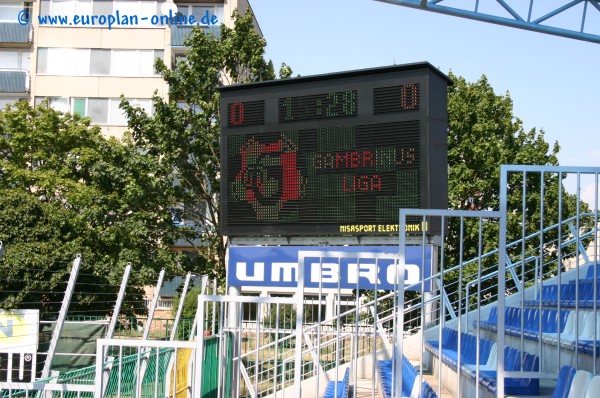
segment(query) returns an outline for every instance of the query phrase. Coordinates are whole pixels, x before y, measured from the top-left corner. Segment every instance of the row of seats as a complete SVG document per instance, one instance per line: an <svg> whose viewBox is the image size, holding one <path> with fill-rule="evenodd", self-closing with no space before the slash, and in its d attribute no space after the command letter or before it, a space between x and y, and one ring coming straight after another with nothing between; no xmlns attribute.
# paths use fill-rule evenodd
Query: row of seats
<svg viewBox="0 0 600 398"><path fill-rule="evenodd" d="M542 309L541 314L541 335L540 330L540 310L536 308L531 308L505 307L505 324L506 334L521 336L521 322L523 321L522 336L527 339L538 341L541 336L543 342L555 345L560 341L561 347L578 351L592 356L595 350L600 357L600 317L593 312L587 311L560 311L553 309ZM488 319L479 322L480 328L497 332L497 306L490 309Z"/></svg>
<svg viewBox="0 0 600 398"><path fill-rule="evenodd" d="M434 390L421 376L418 371L408 360L405 356L403 356L402 367L402 397L413 398L438 398L437 394ZM393 365L391 360L379 360L377 363L377 374L379 381L379 387L384 398L391 398L393 395L393 373L392 369Z"/></svg>
<svg viewBox="0 0 600 398"><path fill-rule="evenodd" d="M583 370L578 370L571 366L563 366L560 370L552 398L596 398L600 396L600 375L593 376L590 372Z"/></svg>
<svg viewBox="0 0 600 398"><path fill-rule="evenodd" d="M439 341L433 341L429 340L425 341L425 347L436 356L441 358L442 362L456 371L458 367L459 358L458 357L458 331L445 327L442 331L442 354L440 357L439 348L440 346ZM476 336L466 333L461 333L461 350L460 365L476 365ZM496 345L492 341L485 339L480 339L479 353L479 364L484 365L488 358L492 349Z"/></svg>
<svg viewBox="0 0 600 398"><path fill-rule="evenodd" d="M585 308L589 309L595 307L600 309L600 281L595 284L593 279L581 279L578 284L576 279L560 285L556 284L548 285L544 285L533 300L524 300L525 306L540 306L540 300L543 307L556 307L560 306L566 308ZM560 304L559 301L559 291L560 293Z"/></svg>
<svg viewBox="0 0 600 398"><path fill-rule="evenodd" d="M563 332L567 323L569 311L559 311L555 309L542 309L540 318L540 308L528 308L522 309L518 307L505 307L505 328L507 334L520 336L522 331L525 338L537 340L540 334L540 325L542 334L555 334ZM497 331L497 326L498 316L497 307L492 307L487 320L483 320L479 322L481 328L493 331ZM475 327L478 324L474 323Z"/></svg>
<svg viewBox="0 0 600 398"><path fill-rule="evenodd" d="M442 331L442 341L425 341L426 349L439 358L444 364L458 372L460 362L460 372L475 382L478 376L480 385L494 395L497 391L497 346L495 342L485 339L479 339L479 361L477 361L477 353L478 341L476 337L467 333L460 333L460 345L461 351L460 358L458 354L459 336L457 330L444 327ZM504 347L505 371L539 371L539 357L511 347ZM505 393L511 395L539 395L539 379L505 378Z"/></svg>
<svg viewBox="0 0 600 398"><path fill-rule="evenodd" d="M347 367L342 381L328 381L323 398L347 398L349 389L349 369ZM336 393L336 385L337 387L337 396Z"/></svg>

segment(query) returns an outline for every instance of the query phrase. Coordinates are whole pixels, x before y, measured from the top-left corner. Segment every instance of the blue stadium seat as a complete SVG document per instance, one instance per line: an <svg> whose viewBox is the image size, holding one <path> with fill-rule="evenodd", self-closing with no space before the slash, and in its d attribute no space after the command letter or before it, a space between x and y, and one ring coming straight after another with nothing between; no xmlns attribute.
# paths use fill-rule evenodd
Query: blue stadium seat
<svg viewBox="0 0 600 398"><path fill-rule="evenodd" d="M567 310L545 309L541 310L538 308L527 308L523 309L516 307L505 307L505 328L507 335L522 336L528 339L537 341L540 337L540 325L541 327L541 332L546 340L552 341L554 336L558 333L563 333L567 324L572 325L568 322L569 318L569 311ZM496 318L493 322L489 319L478 323L482 329L497 331ZM478 325L475 321L473 325Z"/></svg>
<svg viewBox="0 0 600 398"><path fill-rule="evenodd" d="M586 272L586 279L593 279L594 277L594 266L592 265L590 266L589 266ZM596 265L596 275L599 279L600 277L600 264Z"/></svg>
<svg viewBox="0 0 600 398"><path fill-rule="evenodd" d="M597 309L600 307L600 285L597 281L595 284L593 279L589 279L586 284L586 297L580 298L579 303L580 307L584 308L593 309L595 305Z"/></svg>
<svg viewBox="0 0 600 398"><path fill-rule="evenodd" d="M556 285L543 285L537 292L535 298L533 299L529 299L524 301L524 305L527 306L539 306L541 300L542 301L550 297L551 293L550 293L552 289L556 289Z"/></svg>
<svg viewBox="0 0 600 398"><path fill-rule="evenodd" d="M557 382L555 386L552 398L568 398L568 393L574 376L576 372L576 368L571 366L563 366L560 370L558 377Z"/></svg>
<svg viewBox="0 0 600 398"><path fill-rule="evenodd" d="M406 357L403 357L402 366L402 397L409 397L438 398L437 394L429 384L421 378L418 371L410 362ZM393 379L392 374L392 369L393 365L391 360L379 360L376 365L381 395L385 398L392 397L392 383Z"/></svg>
<svg viewBox="0 0 600 398"><path fill-rule="evenodd" d="M325 392L323 398L348 398L349 382L349 369L347 367L342 381L328 381ZM337 396L336 393L336 385L337 387Z"/></svg>
<svg viewBox="0 0 600 398"><path fill-rule="evenodd" d="M600 316L592 312L589 312L586 319L587 322L584 323L584 328L580 334L580 338L577 344L577 348L579 351L589 355L594 355L594 349L596 352L596 356L600 355Z"/></svg>
<svg viewBox="0 0 600 398"><path fill-rule="evenodd" d="M527 353L521 353L521 351L513 348L508 348L508 354L505 363L505 370L510 371L517 371L521 370L527 372L539 370L539 358L535 355ZM506 395L520 395L524 396L539 395L539 379L515 378L506 378L504 386ZM485 375L480 382L483 387L493 394L497 393L496 371L492 372L481 372Z"/></svg>
<svg viewBox="0 0 600 398"><path fill-rule="evenodd" d="M579 311L578 313L574 311L561 311L561 318L565 312L566 314L566 318L564 322L564 326L560 331L561 346L571 349L574 349L573 345L578 333L579 335L583 329L583 327L587 313L584 311ZM557 344L558 342L559 333L544 333L543 339L546 343ZM578 321L579 325L579 329L576 329Z"/></svg>
<svg viewBox="0 0 600 398"><path fill-rule="evenodd" d="M461 353L460 358L460 370L458 366L459 362L458 351L458 335L455 340L448 339L446 345L442 344L441 361L452 369L460 372L475 381L478 375L477 362L477 337L463 332L460 338ZM496 343L486 339L479 339L479 382L482 387L495 394L497 390L496 353ZM508 346L504 348L505 371L516 371L533 372L539 370L539 357ZM505 393L512 395L539 395L539 379L529 378L506 378L505 383ZM528 309L531 311L522 311L515 307L511 307L506 309L513 325L525 319L531 327L537 322L539 330L540 319L538 309ZM427 341L426 349L439 356L439 341ZM557 318L556 312L542 315L547 318L542 320L543 328L548 329L552 317ZM451 330L442 330L442 339L444 344L444 337L453 335Z"/></svg>
<svg viewBox="0 0 600 398"><path fill-rule="evenodd" d="M543 300L542 305L545 307L558 307L559 300L558 295L560 290L560 299L562 303L565 300L573 300L575 297L575 291L574 289L575 285L570 283L565 283L560 285L560 289L558 287L554 291L551 297Z"/></svg>

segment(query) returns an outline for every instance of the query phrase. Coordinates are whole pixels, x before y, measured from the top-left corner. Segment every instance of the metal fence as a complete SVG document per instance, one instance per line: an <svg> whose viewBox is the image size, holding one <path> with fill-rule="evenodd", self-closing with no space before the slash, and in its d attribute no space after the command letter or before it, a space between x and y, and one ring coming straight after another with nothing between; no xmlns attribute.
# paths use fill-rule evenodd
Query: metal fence
<svg viewBox="0 0 600 398"><path fill-rule="evenodd" d="M502 166L498 210L399 210L400 231L417 216L424 223L440 223L443 227L440 236L404 233L400 236L392 290L365 289L358 280L351 300L342 297L338 286L333 318L323 315L324 288L305 297L303 274L306 257L337 259L339 268L345 256L377 265L377 255L363 253L301 252L298 261L298 288L294 297L210 296L207 282L199 298L196 320L184 327L178 310L174 321L158 322L153 313L158 297L152 301L148 319L114 316L107 320L107 338L96 341L95 365L56 375L47 375L29 383L0 382L4 397L46 394L63 397L211 397L323 397L329 388L335 397L341 392L352 397L401 396L407 374L417 375L415 383L427 382L429 390L418 388L417 395L425 397L432 391L439 396L478 397L515 395L515 383L525 385L538 395L550 392L561 365L569 364L598 373L600 346L598 240L598 168L575 168L524 166ZM407 267L405 253L408 244L432 248L433 269L412 286L405 282ZM455 337L454 362L447 359L449 336ZM563 182L574 183L576 195L567 195ZM593 203L584 203L581 196L589 190ZM69 319L67 311L55 321L58 325ZM548 326L550 317L556 318L558 325ZM496 357L490 367L487 360ZM567 323L572 330L566 335Z"/></svg>

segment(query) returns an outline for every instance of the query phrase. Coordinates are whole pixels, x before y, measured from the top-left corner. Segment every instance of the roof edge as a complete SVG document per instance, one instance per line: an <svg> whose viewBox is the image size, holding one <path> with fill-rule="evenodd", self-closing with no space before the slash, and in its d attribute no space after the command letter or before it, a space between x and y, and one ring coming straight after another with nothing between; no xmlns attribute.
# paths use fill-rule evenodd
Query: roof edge
<svg viewBox="0 0 600 398"><path fill-rule="evenodd" d="M454 83L448 76L426 61L420 62L398 65L393 65L380 67L359 69L339 72L332 72L323 74L295 77L284 79L269 80L263 81L222 86L217 89L222 92L234 91L240 89L246 89L256 87L266 87L291 84L297 84L316 81L347 78L365 75L381 74L399 71L415 70L427 68L438 75L445 80L450 85Z"/></svg>

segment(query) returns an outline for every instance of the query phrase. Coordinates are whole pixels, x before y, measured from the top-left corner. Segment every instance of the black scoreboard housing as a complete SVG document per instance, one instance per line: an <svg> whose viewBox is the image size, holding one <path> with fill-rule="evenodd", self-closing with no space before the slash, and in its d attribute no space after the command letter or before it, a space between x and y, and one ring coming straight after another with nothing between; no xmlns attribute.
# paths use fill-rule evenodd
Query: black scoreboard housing
<svg viewBox="0 0 600 398"><path fill-rule="evenodd" d="M299 236L322 235L389 235L398 233L398 208L448 209L447 120L447 88L451 80L427 62L417 63L221 87L221 232L228 236L273 235ZM421 232L424 227L429 235L439 234L441 225L409 219L409 231Z"/></svg>

